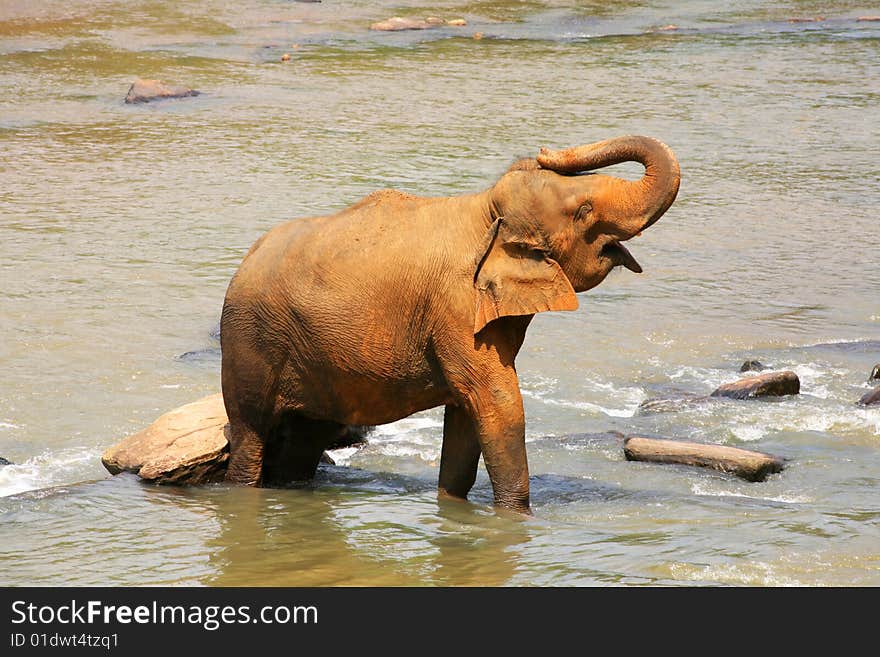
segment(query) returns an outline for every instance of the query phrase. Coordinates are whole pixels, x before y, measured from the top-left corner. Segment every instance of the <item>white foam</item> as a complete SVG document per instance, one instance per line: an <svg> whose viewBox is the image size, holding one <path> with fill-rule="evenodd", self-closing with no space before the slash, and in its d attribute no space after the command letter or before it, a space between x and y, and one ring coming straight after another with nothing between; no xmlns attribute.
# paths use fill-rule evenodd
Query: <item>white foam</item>
<svg viewBox="0 0 880 657"><path fill-rule="evenodd" d="M811 501L808 497L793 495L783 495L771 496L749 495L741 492L728 490L721 490L717 488L713 488L714 482L704 481L694 481L691 486L691 490L693 494L701 496L718 497L735 497L765 501L769 501L790 504L803 504L808 503Z"/></svg>
<svg viewBox="0 0 880 657"><path fill-rule="evenodd" d="M438 428L443 426L443 422L434 418L421 416L423 417L408 417L392 423L376 426L370 435L370 438L398 437L404 434L421 430Z"/></svg>
<svg viewBox="0 0 880 657"><path fill-rule="evenodd" d="M16 429L21 428L20 426L13 423L4 421L0 421L0 430L5 429Z"/></svg>
<svg viewBox="0 0 880 657"><path fill-rule="evenodd" d="M328 454L337 465L349 465L352 456L360 450L355 447L348 447L335 450L328 450Z"/></svg>
<svg viewBox="0 0 880 657"><path fill-rule="evenodd" d="M62 484L76 479L75 473L84 465L92 463L95 458L94 450L85 448L74 448L56 452L45 452L22 463L0 467L0 497L12 495L31 490Z"/></svg>
<svg viewBox="0 0 880 657"><path fill-rule="evenodd" d="M729 427L731 432L739 440L748 442L760 440L762 438L766 435L766 430L761 427L752 425L738 425Z"/></svg>
<svg viewBox="0 0 880 657"><path fill-rule="evenodd" d="M555 380L548 380L544 379L543 385L522 387L521 393L525 397L536 400L548 405L589 411L595 413L600 413L612 417L633 417L640 404L645 398L645 392L639 387L618 387L610 382L593 379L587 379L588 387L592 390L604 393L611 399L624 401L624 408L608 406L593 402L585 401L574 401L550 396L555 390ZM553 385L547 385L549 381L553 381ZM536 391L533 387L541 388Z"/></svg>
<svg viewBox="0 0 880 657"><path fill-rule="evenodd" d="M694 581L711 581L725 583L774 587L787 587L802 586L802 582L776 574L772 565L763 562L751 561L747 565L731 564L723 564L708 566L700 566L680 563L672 565L670 569L673 575L677 578Z"/></svg>

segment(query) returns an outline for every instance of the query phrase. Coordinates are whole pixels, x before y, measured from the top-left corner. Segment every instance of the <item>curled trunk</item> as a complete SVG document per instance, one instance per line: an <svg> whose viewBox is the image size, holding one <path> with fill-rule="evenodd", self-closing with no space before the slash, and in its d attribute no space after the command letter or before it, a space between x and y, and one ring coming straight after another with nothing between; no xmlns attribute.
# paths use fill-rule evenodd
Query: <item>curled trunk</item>
<svg viewBox="0 0 880 657"><path fill-rule="evenodd" d="M536 160L541 167L563 174L574 174L629 161L636 161L645 166L645 173L639 181L615 179L613 185L619 216L612 218L621 228L624 233L623 238L631 237L653 224L672 204L678 192L680 181L680 169L676 157L668 146L656 139L642 136L625 136L557 151L542 148Z"/></svg>

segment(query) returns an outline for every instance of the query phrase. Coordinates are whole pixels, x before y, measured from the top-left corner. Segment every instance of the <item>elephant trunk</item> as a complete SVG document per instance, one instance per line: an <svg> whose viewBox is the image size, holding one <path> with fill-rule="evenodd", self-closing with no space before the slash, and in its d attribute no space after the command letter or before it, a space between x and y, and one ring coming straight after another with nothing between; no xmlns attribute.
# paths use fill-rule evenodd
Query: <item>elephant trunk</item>
<svg viewBox="0 0 880 657"><path fill-rule="evenodd" d="M536 160L541 167L563 174L573 174L629 161L636 161L645 166L645 172L641 179L634 182L613 178L612 189L616 201L611 206L617 208L620 214L613 219L623 233L622 238L628 239L653 224L672 204L678 192L680 181L680 169L677 159L668 146L656 139L642 136L624 136L595 143L557 151L542 148Z"/></svg>

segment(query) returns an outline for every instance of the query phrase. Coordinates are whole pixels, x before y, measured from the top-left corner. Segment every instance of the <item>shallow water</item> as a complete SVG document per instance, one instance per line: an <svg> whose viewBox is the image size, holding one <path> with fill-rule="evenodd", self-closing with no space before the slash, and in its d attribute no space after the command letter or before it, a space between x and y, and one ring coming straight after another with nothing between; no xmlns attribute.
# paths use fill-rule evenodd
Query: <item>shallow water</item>
<svg viewBox="0 0 880 657"><path fill-rule="evenodd" d="M606 584L879 585L880 576L880 410L855 407L880 356L880 110L880 23L856 20L877 10L860 2L684 2L671 9L645 2L298 2L272 1L167 3L82 0L54 3L16 0L0 7L0 455L16 463L0 469L0 584L411 585L602 585ZM482 471L471 504L440 504L434 499L443 415L436 409L376 430L364 451L336 453L340 466L322 468L314 485L288 490L171 489L145 486L132 476L108 477L98 458L104 449L169 409L220 389L217 343L211 338L227 283L250 244L271 226L290 218L333 211L387 186L422 195L450 195L484 189L517 157L629 133L655 135L676 150L683 172L681 193L667 215L632 245L646 273L617 272L584 296L579 311L537 316L517 363L525 400L535 518L522 521L493 513L489 483ZM615 431L712 442L767 451L789 458L786 470L757 485L703 470L625 462ZM639 413L642 400L682 393L704 394L737 377L740 362L755 357L775 369L795 369L803 394L775 401L721 402L662 413ZM162 78L200 89L200 97L139 106L121 103L137 76ZM370 32L369 23L397 14L468 19L467 27L396 33ZM619 175L638 175L638 167L622 166Z"/></svg>

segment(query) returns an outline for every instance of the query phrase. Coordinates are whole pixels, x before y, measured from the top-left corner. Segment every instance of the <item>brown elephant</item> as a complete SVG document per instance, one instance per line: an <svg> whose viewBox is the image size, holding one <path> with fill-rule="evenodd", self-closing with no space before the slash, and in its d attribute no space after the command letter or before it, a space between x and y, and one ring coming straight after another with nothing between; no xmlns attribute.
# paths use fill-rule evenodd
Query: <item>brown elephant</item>
<svg viewBox="0 0 880 657"><path fill-rule="evenodd" d="M627 136L559 151L541 150L537 158L517 161L492 187L479 193L449 198L424 198L390 190L378 191L334 215L294 220L275 227L254 243L228 287L221 320L222 390L231 426L231 455L226 481L260 486L313 477L323 450L347 424L384 424L444 404L445 413L438 494L464 499L472 487L482 453L497 505L528 513L529 485L523 407L514 361L534 313L578 308L576 293L594 288L618 265L640 273L640 266L622 243L654 223L673 204L681 178L676 158L667 146L651 137ZM645 165L644 176L636 182L585 171L632 160Z"/></svg>

